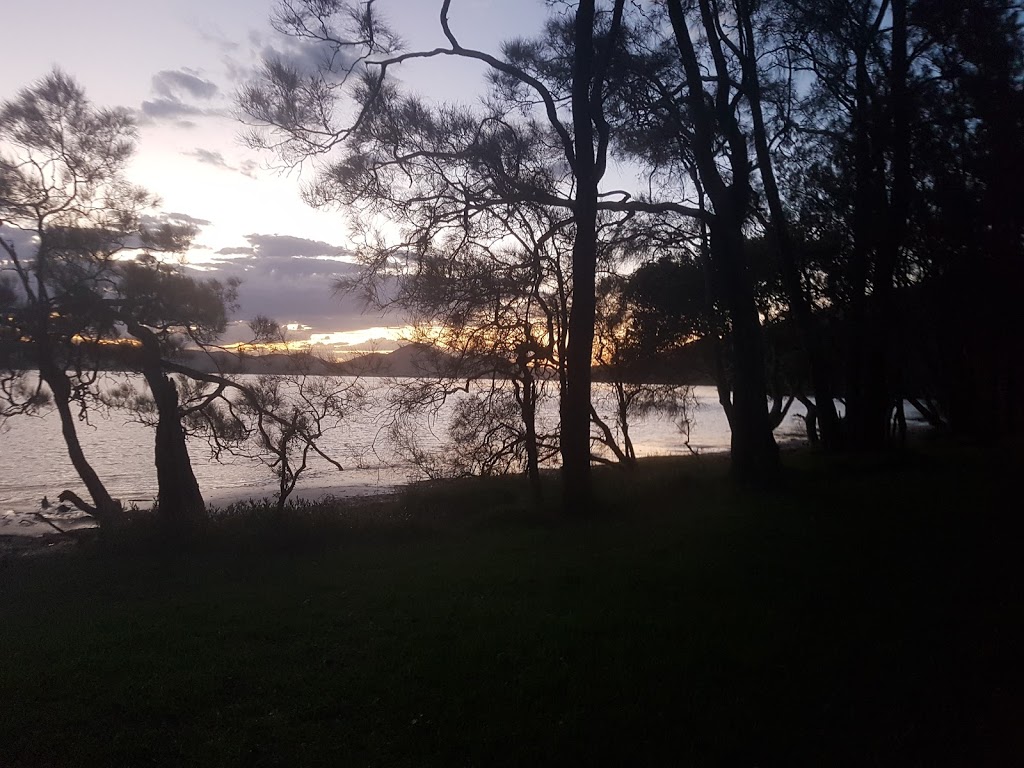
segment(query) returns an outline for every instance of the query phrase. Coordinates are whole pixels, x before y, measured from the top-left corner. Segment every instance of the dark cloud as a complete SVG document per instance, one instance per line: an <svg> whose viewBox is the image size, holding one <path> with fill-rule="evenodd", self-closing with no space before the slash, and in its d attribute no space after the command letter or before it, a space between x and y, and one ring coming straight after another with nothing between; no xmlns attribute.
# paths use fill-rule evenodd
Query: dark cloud
<svg viewBox="0 0 1024 768"><path fill-rule="evenodd" d="M222 154L218 151L209 150L197 147L193 151L184 153L185 155L195 157L201 163L212 165L216 167L227 168L232 168L227 163Z"/></svg>
<svg viewBox="0 0 1024 768"><path fill-rule="evenodd" d="M20 258L28 258L34 255L37 247L37 241L34 233L16 228L0 225L0 237L14 248L15 254ZM0 248L0 269L6 264L8 257L6 250Z"/></svg>
<svg viewBox="0 0 1024 768"><path fill-rule="evenodd" d="M152 91L155 97L142 102L140 110L144 121L175 120L180 127L194 127L194 122L185 118L208 116L223 114L219 109L196 105L193 101L208 102L220 96L220 89L215 83L203 77L195 70L183 68L178 70L164 70L157 73L152 77Z"/></svg>
<svg viewBox="0 0 1024 768"><path fill-rule="evenodd" d="M195 127L194 121L186 120L178 120L179 118L215 115L220 114L217 110L203 109L176 99L160 98L152 100L144 100L141 105L141 112L144 118L151 120L177 120L179 127Z"/></svg>
<svg viewBox="0 0 1024 768"><path fill-rule="evenodd" d="M226 160L221 152L197 147L193 151L182 153L187 156L194 157L201 163L213 166L228 171L240 173L250 178L255 178L255 171L258 165L255 161L249 160L242 161L239 165L232 165Z"/></svg>
<svg viewBox="0 0 1024 768"><path fill-rule="evenodd" d="M333 59L335 68L341 68L346 60L346 54L334 51L330 44L317 41L294 38L275 31L267 33L251 29L248 38L248 49L241 59L235 56L236 49L223 47L223 61L229 80L236 83L245 82L258 78L264 61L279 61L303 75L307 75L323 71Z"/></svg>
<svg viewBox="0 0 1024 768"><path fill-rule="evenodd" d="M187 214L179 212L166 212L161 215L167 219L176 222L186 223L198 226L208 226L212 224L212 221L191 216Z"/></svg>
<svg viewBox="0 0 1024 768"><path fill-rule="evenodd" d="M311 74L317 72L323 68L329 60L330 52L326 47L305 41L288 38L276 38L275 40L266 42L259 46L258 52L261 60L279 61L302 74Z"/></svg>
<svg viewBox="0 0 1024 768"><path fill-rule="evenodd" d="M186 95L196 99L209 100L218 95L219 87L211 81L200 77L195 70L184 68L180 70L163 70L154 75L152 79L152 90L159 96L170 99L178 99Z"/></svg>
<svg viewBox="0 0 1024 768"><path fill-rule="evenodd" d="M286 235L248 234L246 239L254 249L258 257L290 257L347 256L351 255L347 249L321 241L317 241L294 236Z"/></svg>
<svg viewBox="0 0 1024 768"><path fill-rule="evenodd" d="M179 212L162 212L155 215L145 215L141 217L142 224L148 226L160 226L164 224L187 225L199 228L212 225L212 221L192 216L188 214Z"/></svg>
<svg viewBox="0 0 1024 768"><path fill-rule="evenodd" d="M345 248L325 242L287 235L253 234L246 236L249 245L223 248L215 253L222 259L201 265L203 276L216 278L239 277L242 281L239 291L240 309L236 317L244 318L262 314L272 317L282 323L297 322L310 326L312 333L353 330L381 324L379 313L364 316L362 300L353 296L335 298L332 293L336 278L355 275L358 265L346 260L352 255Z"/></svg>

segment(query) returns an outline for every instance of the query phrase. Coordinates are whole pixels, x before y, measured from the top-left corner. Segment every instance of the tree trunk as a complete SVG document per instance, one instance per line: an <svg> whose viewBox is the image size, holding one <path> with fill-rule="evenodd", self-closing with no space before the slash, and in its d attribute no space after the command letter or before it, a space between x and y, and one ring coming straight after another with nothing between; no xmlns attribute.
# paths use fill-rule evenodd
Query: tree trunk
<svg viewBox="0 0 1024 768"><path fill-rule="evenodd" d="M779 454L769 420L761 327L750 278L744 261L743 238L739 223L727 215L717 214L712 225L712 254L716 256L725 273L725 301L730 313L733 371L731 470L739 480L761 480L771 477L778 469Z"/></svg>
<svg viewBox="0 0 1024 768"><path fill-rule="evenodd" d="M867 306L867 281L870 261L875 244L873 229L875 225L871 144L869 132L867 52L859 49L855 65L855 107L853 123L854 141L854 217L853 248L848 276L850 299L846 330L849 342L846 376L846 412L845 421L848 440L853 447L862 448L871 443L870 411L867 401L865 361L870 334ZM883 420L881 427L884 433L886 425Z"/></svg>
<svg viewBox="0 0 1024 768"><path fill-rule="evenodd" d="M62 433L71 462L90 495L94 506L84 510L94 517L103 528L108 528L123 522L123 511L120 505L114 501L86 457L78 437L75 419L70 406L70 385L65 374L49 360L43 360L41 353L39 363L41 377L50 389L60 418Z"/></svg>
<svg viewBox="0 0 1024 768"><path fill-rule="evenodd" d="M539 464L539 451L536 427L536 401L537 395L536 384L531 375L528 371L523 381L521 407L525 431L525 447L527 458L527 474L532 496L535 503L540 503L542 499L542 491Z"/></svg>
<svg viewBox="0 0 1024 768"><path fill-rule="evenodd" d="M804 405L805 409L804 421L809 445L816 447L819 442L819 435L817 425L817 409L815 403L805 396L800 396L799 401Z"/></svg>
<svg viewBox="0 0 1024 768"><path fill-rule="evenodd" d="M9 251L11 258L15 263L27 296L36 304L33 308L35 353L41 379L50 388L61 422L62 433L72 464L93 500L93 507L84 510L94 517L101 526L109 527L123 523L123 511L119 503L114 501L86 457L78 437L74 416L71 410L71 384L53 349L50 333L50 305L48 300L45 281L46 261L45 235L41 235L41 240L36 258L36 272L37 292L33 294L28 273L19 265L13 253Z"/></svg>
<svg viewBox="0 0 1024 768"><path fill-rule="evenodd" d="M718 35L717 9L706 0L699 2L702 23L714 63L713 98L705 91L706 69L698 59L686 14L680 0L670 0L668 11L686 79L687 100L693 121L693 150L698 176L714 210L710 225L711 259L716 270L718 293L727 310L731 326L733 389L731 415L732 437L732 472L740 480L762 480L775 473L778 467L778 449L768 421L767 398L761 329L752 280L745 261L743 226L751 198L750 169L746 137L737 121L731 97L731 78ZM723 138L727 147L731 173L726 178L719 164L718 149Z"/></svg>
<svg viewBox="0 0 1024 768"><path fill-rule="evenodd" d="M893 399L893 386L896 379L893 339L899 326L894 298L896 272L906 232L912 183L910 163L907 81L908 71L907 36L907 12L905 0L894 0L890 3L892 29L891 62L889 77L892 113L887 133L891 159L890 163L889 196L886 200L885 158L874 159L873 155L881 155L881 146L876 146L874 154L861 150L858 160L870 164L872 198L878 200L877 210L884 215L884 237L875 245L870 298L863 297L863 288L855 295L864 306L858 325L854 330L859 348L855 352L858 378L849 411L854 446L864 450L877 450L891 440L889 421ZM862 219L861 226L874 227L878 222Z"/></svg>
<svg viewBox="0 0 1024 768"><path fill-rule="evenodd" d="M205 516L205 504L192 468L178 409L179 402L176 385L165 373L156 372L145 375L156 403L158 414L155 449L155 462L157 470L159 511L164 518L187 527L192 522Z"/></svg>
<svg viewBox="0 0 1024 768"><path fill-rule="evenodd" d="M764 119L751 11L748 5L745 10L743 22L747 45L744 67L747 82L756 155L775 234L781 275L790 305L807 354L812 386L817 406L816 412L821 442L826 449L836 448L840 441L840 424L834 401L835 395L832 366L826 353L819 326L815 321L810 299L805 290L794 254L793 242L774 171Z"/></svg>
<svg viewBox="0 0 1024 768"><path fill-rule="evenodd" d="M572 302L569 318L565 393L560 405L563 491L563 509L570 514L586 514L592 505L590 442L591 372L596 304L595 295L597 240L597 215L598 171L595 158L591 89L594 70L593 36L595 19L595 0L582 0L577 9L574 26L575 51L571 100L574 132L574 172L577 184L575 214L576 235L572 253Z"/></svg>
<svg viewBox="0 0 1024 768"><path fill-rule="evenodd" d="M157 471L158 489L158 507L161 517L175 528L186 530L205 517L206 507L192 468L180 415L177 389L174 382L163 370L159 341L150 329L129 321L128 330L142 342L142 371L153 396L158 415L154 458Z"/></svg>

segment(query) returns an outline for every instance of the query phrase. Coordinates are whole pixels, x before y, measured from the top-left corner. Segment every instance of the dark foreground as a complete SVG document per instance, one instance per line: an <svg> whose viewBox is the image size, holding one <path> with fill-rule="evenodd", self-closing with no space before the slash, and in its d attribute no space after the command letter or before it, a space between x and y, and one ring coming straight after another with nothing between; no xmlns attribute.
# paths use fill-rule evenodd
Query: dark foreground
<svg viewBox="0 0 1024 768"><path fill-rule="evenodd" d="M0 565L0 766L597 765L1011 765L1024 756L1024 678L1018 669L1024 634L1019 509L1013 456L987 457L969 449L924 447L907 456L852 460L791 456L782 486L765 494L731 488L717 459L649 463L634 479L613 472L602 476L604 507L590 520L559 522L546 512L529 512L516 481L425 489L337 517L309 507L282 525L256 515L231 517L176 554L141 530L115 542L85 542L59 554L7 554Z"/></svg>

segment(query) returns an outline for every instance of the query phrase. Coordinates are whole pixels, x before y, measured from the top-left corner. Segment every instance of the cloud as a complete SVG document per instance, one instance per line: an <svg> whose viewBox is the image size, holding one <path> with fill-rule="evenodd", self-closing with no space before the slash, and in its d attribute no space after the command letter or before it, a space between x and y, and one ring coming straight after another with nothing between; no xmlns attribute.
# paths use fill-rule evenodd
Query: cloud
<svg viewBox="0 0 1024 768"><path fill-rule="evenodd" d="M194 157L201 163L212 165L216 167L234 170L232 166L228 165L222 154L218 151L209 150L198 147L191 152L184 153L185 155Z"/></svg>
<svg viewBox="0 0 1024 768"><path fill-rule="evenodd" d="M193 29L196 31L200 38L207 42L211 43L220 50L222 54L227 54L239 49L239 43L228 38L219 26L209 24L205 22L201 24L192 24Z"/></svg>
<svg viewBox="0 0 1024 768"><path fill-rule="evenodd" d="M141 105L142 115L150 120L173 119L189 116L203 115L204 111L176 100L166 99L144 100ZM193 122L184 120L180 122Z"/></svg>
<svg viewBox="0 0 1024 768"><path fill-rule="evenodd" d="M152 90L159 96L169 99L179 99L184 95L203 100L210 100L219 94L219 87L211 81L200 77L195 70L184 68L180 70L164 70L155 74L152 79Z"/></svg>
<svg viewBox="0 0 1024 768"><path fill-rule="evenodd" d="M186 223L201 227L202 226L208 226L212 224L212 221L191 216L187 214L178 212L166 212L161 215L167 219L175 222Z"/></svg>
<svg viewBox="0 0 1024 768"><path fill-rule="evenodd" d="M278 35L273 41L260 40L257 36L252 41L257 48L260 60L270 60L279 61L302 74L311 74L322 69L330 59L330 50L325 44L312 42Z"/></svg>
<svg viewBox="0 0 1024 768"><path fill-rule="evenodd" d="M35 233L29 231L3 225L0 225L0 237L12 246L18 259L34 257L38 242ZM8 255L5 249L0 249L0 270L8 261Z"/></svg>
<svg viewBox="0 0 1024 768"><path fill-rule="evenodd" d="M215 83L203 77L195 70L184 68L177 70L163 70L153 75L151 85L154 97L143 101L140 108L143 123L161 120L176 121L179 127L194 127L195 122L186 118L221 115L224 111L215 107L197 105L196 101L207 103L220 100L221 91Z"/></svg>
<svg viewBox="0 0 1024 768"><path fill-rule="evenodd" d="M229 80L236 83L250 81L258 78L262 70L264 61L279 61L303 75L323 72L330 62L337 70L352 62L348 51L337 51L332 44L313 40L295 38L276 31L264 31L250 30L248 37L248 48L240 58L236 56L237 46L228 47L222 44L223 62Z"/></svg>
<svg viewBox="0 0 1024 768"><path fill-rule="evenodd" d="M201 163L206 164L220 169L239 173L250 178L255 178L255 171L259 165L254 160L244 160L238 165L233 165L226 160L221 152L197 147L193 150L182 154L195 158Z"/></svg>
<svg viewBox="0 0 1024 768"><path fill-rule="evenodd" d="M264 257L310 257L327 256L334 257L351 254L347 249L321 241L317 241L294 236L286 235L249 234L245 238L255 250L257 256Z"/></svg>
<svg viewBox="0 0 1024 768"><path fill-rule="evenodd" d="M142 223L147 226L159 226L165 224L186 225L201 228L213 224L210 220L195 217L185 213L177 212L161 212L155 215L143 215L141 218Z"/></svg>
<svg viewBox="0 0 1024 768"><path fill-rule="evenodd" d="M259 314L270 316L282 323L296 323L309 328L296 335L358 330L382 324L380 312L364 314L362 300L354 296L334 297L331 292L336 278L354 275L359 270L347 248L327 242L289 235L253 233L246 236L247 245L221 248L215 255L222 258L201 264L203 277L225 278L235 276L243 280L239 290L240 309L236 317L249 318Z"/></svg>

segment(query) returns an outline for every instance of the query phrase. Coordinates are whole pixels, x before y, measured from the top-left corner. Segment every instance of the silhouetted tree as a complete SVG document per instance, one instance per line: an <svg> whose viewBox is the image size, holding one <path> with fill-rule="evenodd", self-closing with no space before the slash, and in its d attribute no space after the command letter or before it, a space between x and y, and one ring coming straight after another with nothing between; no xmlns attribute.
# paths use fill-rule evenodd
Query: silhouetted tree
<svg viewBox="0 0 1024 768"><path fill-rule="evenodd" d="M979 421L1012 425L1018 398L1005 396L1017 378L1015 357L985 351L994 329L1006 329L997 347L1010 347L1021 318L1001 286L1020 286L1020 217L1005 209L1009 180L1022 160L1018 142L1010 139L1021 127L1021 34L1018 9L1011 3L982 0L955 5L927 2L801 3L794 0L780 5L784 43L809 82L792 117L801 141L789 188L805 243L818 251L816 261L844 359L840 390L846 399L845 429L854 447L873 449L889 440L893 415L901 422L903 397L912 397L937 424L940 401L964 415L981 403L999 402L1000 416ZM968 331L971 319L984 315L989 319ZM966 317L949 309L956 306L972 308ZM971 382L989 381L982 396ZM981 158L999 156L998 169Z"/></svg>
<svg viewBox="0 0 1024 768"><path fill-rule="evenodd" d="M216 280L199 282L149 256L118 265L115 295L103 300L111 313L139 343L138 366L149 388L156 414L154 454L158 481L158 507L162 516L177 526L186 528L206 516L206 507L193 470L183 427L178 385L166 370L165 358L182 337L198 345L209 344L225 330L228 310L234 305L237 283L222 284Z"/></svg>
<svg viewBox="0 0 1024 768"><path fill-rule="evenodd" d="M609 69L624 32L625 2L618 0L606 6L587 0L553 17L545 38L507 43L500 57L463 46L448 25L450 0L443 0L439 19L449 45L432 51L401 51L370 5L354 9L339 3L294 2L282 5L274 23L286 33L326 47L325 68L313 74L303 74L278 61L266 61L262 80L243 89L239 107L259 131L251 137L253 145L276 149L288 163L338 148L342 158L326 164L307 195L311 203L348 205L365 218L384 214L407 226L400 244L382 248L377 233L367 232L368 270L388 273L397 257L426 255L435 236L498 210L524 203L564 210L573 234L571 265L572 299L568 312L565 357L565 386L561 404L561 445L566 509L586 510L590 499L590 369L593 341L599 210L632 213L659 210L696 213L684 204L631 200L627 194L606 195L598 190L606 171L611 137L605 106ZM449 55L485 64L494 85L492 99L483 108L431 107L418 99L402 96L388 76L390 69L407 61ZM335 101L348 85L355 116L341 125L332 118L341 112Z"/></svg>
<svg viewBox="0 0 1024 768"><path fill-rule="evenodd" d="M120 509L87 459L79 441L74 407L84 419L96 374L77 342L102 336L110 329L90 294L106 280L105 266L92 263L86 255L100 250L110 255L131 246L144 246L170 232L146 233L141 225L141 214L155 202L147 192L127 182L123 174L134 147L135 128L127 110L94 108L80 86L57 69L0 106L0 225L33 236L32 253L19 253L12 239L0 237L6 260L4 267L16 277L17 295L8 299L3 323L31 348L32 363L38 371L38 386L26 384L22 375L4 389L8 407L21 409L39 404L44 384L59 415L68 454L92 499L89 511L103 524L116 523Z"/></svg>
<svg viewBox="0 0 1024 768"><path fill-rule="evenodd" d="M638 293L630 289L631 280L619 275L608 275L599 281L596 320L595 373L608 391L595 393L591 416L596 432L592 441L609 449L617 461L627 466L635 464L637 457L630 430L637 420L653 416L671 418L688 442L696 402L692 385L678 382L679 371L664 370L665 353L673 343L662 345L651 344L651 336L663 332L665 328L646 328L637 313L639 307L631 301ZM610 425L606 417L610 408L612 416ZM600 461L608 460L598 453L595 458ZM648 304L646 319L652 320Z"/></svg>

